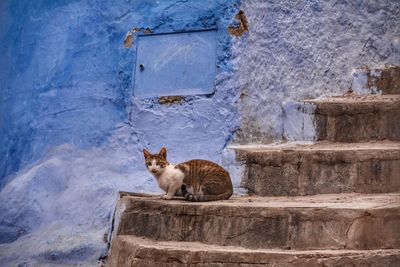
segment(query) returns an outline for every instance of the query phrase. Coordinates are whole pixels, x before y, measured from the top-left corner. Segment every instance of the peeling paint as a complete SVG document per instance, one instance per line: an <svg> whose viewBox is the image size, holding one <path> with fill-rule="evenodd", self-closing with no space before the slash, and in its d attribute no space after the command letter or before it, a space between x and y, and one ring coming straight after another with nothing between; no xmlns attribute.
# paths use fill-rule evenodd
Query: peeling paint
<svg viewBox="0 0 400 267"><path fill-rule="evenodd" d="M400 66L385 66L384 68L372 69L368 67L359 68L353 70L353 78L352 85L355 92L360 93L371 93L396 94L400 93Z"/></svg>
<svg viewBox="0 0 400 267"><path fill-rule="evenodd" d="M181 104L184 100L185 99L181 96L167 96L163 97L160 97L158 101L159 103L160 104L169 106L170 105L177 104Z"/></svg>
<svg viewBox="0 0 400 267"><path fill-rule="evenodd" d="M126 48L130 48L132 46L133 42L133 37L135 33L140 32L140 29L138 28L134 28L128 32L125 37L124 42L124 47Z"/></svg>
<svg viewBox="0 0 400 267"><path fill-rule="evenodd" d="M228 27L228 30L229 34L230 34L237 37L241 37L245 32L248 32L248 22L246 17L244 13L241 9L235 17L235 19L239 22L239 26L232 26Z"/></svg>

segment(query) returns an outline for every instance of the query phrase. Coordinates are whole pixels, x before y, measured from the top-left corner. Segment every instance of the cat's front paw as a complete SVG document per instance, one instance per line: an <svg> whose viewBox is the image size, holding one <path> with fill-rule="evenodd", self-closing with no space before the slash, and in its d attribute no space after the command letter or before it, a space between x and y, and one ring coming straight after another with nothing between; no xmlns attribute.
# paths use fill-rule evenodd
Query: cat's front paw
<svg viewBox="0 0 400 267"><path fill-rule="evenodd" d="M162 198L160 199L168 200L172 199L172 196L164 195L160 197Z"/></svg>

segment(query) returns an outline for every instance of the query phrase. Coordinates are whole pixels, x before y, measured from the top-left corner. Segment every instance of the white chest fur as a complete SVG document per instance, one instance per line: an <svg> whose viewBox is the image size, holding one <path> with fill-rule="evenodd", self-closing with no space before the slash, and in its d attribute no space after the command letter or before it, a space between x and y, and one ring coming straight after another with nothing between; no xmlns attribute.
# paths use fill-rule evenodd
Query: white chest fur
<svg viewBox="0 0 400 267"><path fill-rule="evenodd" d="M184 177L184 173L173 165L169 164L170 165L167 165L164 171L159 175L154 175L161 189L168 193L171 191L175 191L174 195L178 189L179 190L182 185Z"/></svg>

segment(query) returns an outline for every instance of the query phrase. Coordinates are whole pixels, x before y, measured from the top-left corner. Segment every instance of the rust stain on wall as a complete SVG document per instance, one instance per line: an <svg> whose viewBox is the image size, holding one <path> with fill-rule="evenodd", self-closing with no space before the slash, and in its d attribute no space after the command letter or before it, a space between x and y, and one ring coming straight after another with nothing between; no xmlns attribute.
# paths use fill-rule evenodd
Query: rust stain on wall
<svg viewBox="0 0 400 267"><path fill-rule="evenodd" d="M163 105L167 105L168 106L174 104L181 104L182 100L183 102L183 97L181 96L163 96L165 97L160 97L158 102Z"/></svg>
<svg viewBox="0 0 400 267"><path fill-rule="evenodd" d="M248 31L248 22L246 17L243 11L241 9L235 17L235 19L239 21L239 26L231 26L227 29L230 35L232 35L238 37L242 36L244 33Z"/></svg>
<svg viewBox="0 0 400 267"><path fill-rule="evenodd" d="M133 42L133 37L135 33L140 31L140 29L138 28L134 28L128 32L125 37L124 42L124 47L126 48L130 48L132 46Z"/></svg>

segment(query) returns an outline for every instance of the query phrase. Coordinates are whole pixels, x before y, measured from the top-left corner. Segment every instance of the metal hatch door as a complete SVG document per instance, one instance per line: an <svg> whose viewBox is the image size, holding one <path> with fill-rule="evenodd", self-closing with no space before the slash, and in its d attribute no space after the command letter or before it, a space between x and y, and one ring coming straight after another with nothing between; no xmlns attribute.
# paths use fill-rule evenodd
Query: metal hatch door
<svg viewBox="0 0 400 267"><path fill-rule="evenodd" d="M216 30L209 30L205 31L162 34L146 35L138 36L137 54L134 75L134 95L138 97L149 97L172 96L187 95L210 94L214 92L214 86L216 66Z"/></svg>

